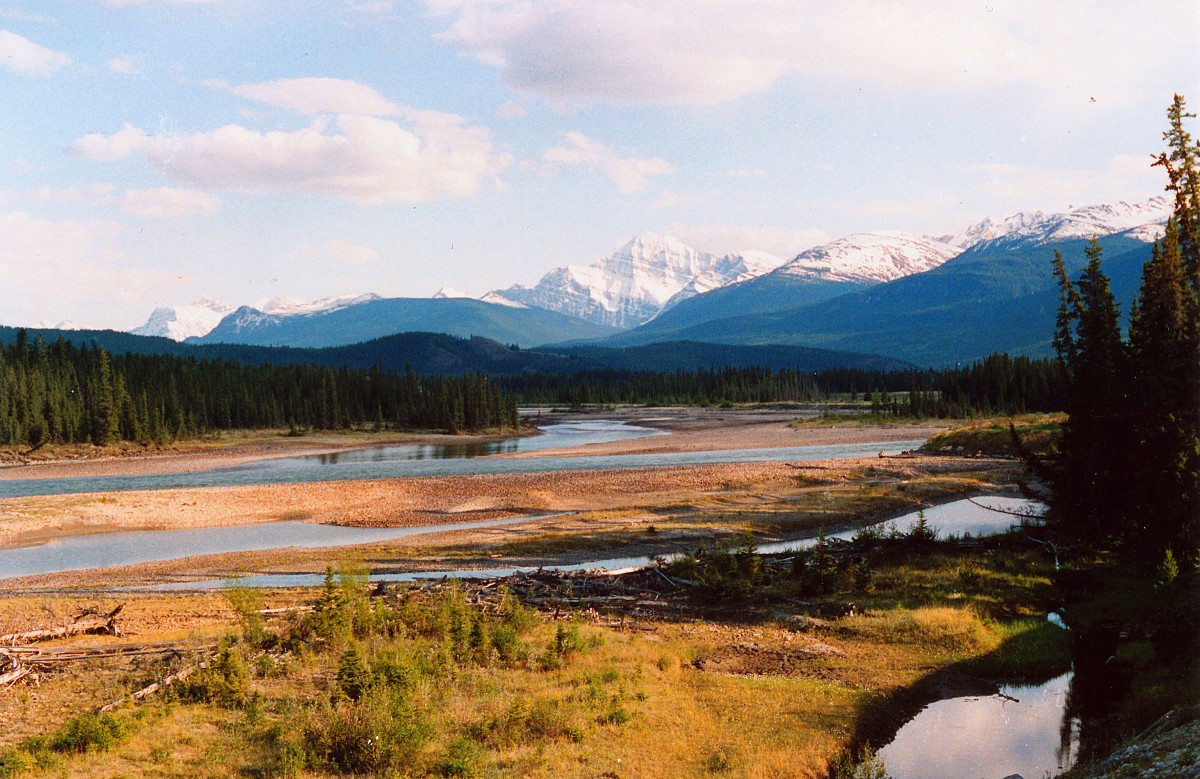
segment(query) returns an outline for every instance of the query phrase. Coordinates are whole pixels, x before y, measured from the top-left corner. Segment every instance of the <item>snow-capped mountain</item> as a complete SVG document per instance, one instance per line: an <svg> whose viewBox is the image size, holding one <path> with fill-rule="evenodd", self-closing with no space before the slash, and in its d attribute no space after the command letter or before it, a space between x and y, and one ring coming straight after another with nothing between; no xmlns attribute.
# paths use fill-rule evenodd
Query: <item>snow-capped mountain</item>
<svg viewBox="0 0 1200 779"><path fill-rule="evenodd" d="M334 311L367 302L381 299L379 295L368 293L357 295L344 295L327 297L311 301L305 301L293 298L281 297L266 298L253 303L251 307L265 314L283 316L290 316Z"/></svg>
<svg viewBox="0 0 1200 779"><path fill-rule="evenodd" d="M43 329L69 331L84 329L72 320L68 319L57 323L52 323L47 320L39 320L31 326L35 329Z"/></svg>
<svg viewBox="0 0 1200 779"><path fill-rule="evenodd" d="M165 337L177 341L182 341L187 338L205 335L218 325L222 319L233 310L229 305L207 298L200 298L189 304L171 307L158 307L154 309L146 323L130 332L137 335Z"/></svg>
<svg viewBox="0 0 1200 779"><path fill-rule="evenodd" d="M261 320L266 317L283 317L338 310L349 306L380 299L376 294L330 296L312 302L292 298L275 297L263 299L250 306L243 306L236 309L221 302L207 298L200 298L187 305L155 308L145 324L130 331L132 334L165 337L178 341L205 336L212 331L228 316L236 314L241 321Z"/></svg>
<svg viewBox="0 0 1200 779"><path fill-rule="evenodd" d="M668 310L682 301L711 291L718 288L756 278L781 266L786 261L776 256L762 251L746 250L741 252L726 255L719 258L712 269L700 274L692 279L663 305L662 311Z"/></svg>
<svg viewBox="0 0 1200 779"><path fill-rule="evenodd" d="M1144 202L1132 203L1121 201L1111 204L1090 205L1062 213L1046 214L1040 211L1019 213L1002 219L988 218L955 235L941 238L944 242L966 249L982 245L995 246L1023 244L1037 245L1058 241L1126 233L1137 240L1149 242L1162 235L1162 228L1173 210L1173 204L1167 197L1159 196Z"/></svg>
<svg viewBox="0 0 1200 779"><path fill-rule="evenodd" d="M486 293L479 298L481 302L513 308L523 309L529 307L524 304L507 298L494 291Z"/></svg>
<svg viewBox="0 0 1200 779"><path fill-rule="evenodd" d="M903 232L883 231L867 233L858 233L806 250L772 273L773 276L801 280L847 282L865 284L882 283L935 268L961 252L959 247L931 238Z"/></svg>
<svg viewBox="0 0 1200 779"><path fill-rule="evenodd" d="M743 274L757 271L766 255L755 253L749 258L739 255L723 258L697 251L671 236L646 235L635 237L611 255L590 265L570 265L549 271L534 287L518 285L496 292L502 297L528 305L544 308L598 323L621 327L632 327L647 321L662 311L669 301L691 284L696 292L725 284Z"/></svg>

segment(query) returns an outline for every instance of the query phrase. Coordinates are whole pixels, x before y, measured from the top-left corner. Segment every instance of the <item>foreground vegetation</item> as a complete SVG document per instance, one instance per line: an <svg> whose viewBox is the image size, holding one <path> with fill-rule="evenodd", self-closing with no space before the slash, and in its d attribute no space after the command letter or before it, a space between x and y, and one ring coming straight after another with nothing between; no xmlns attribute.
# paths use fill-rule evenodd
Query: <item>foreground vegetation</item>
<svg viewBox="0 0 1200 779"><path fill-rule="evenodd" d="M823 545L807 555L769 561L747 548L714 548L665 572L696 581L672 596L691 610L686 618L620 620L586 612L569 614L547 603L537 612L511 595L452 587L395 589L374 598L355 572L330 577L308 611L268 622L260 613L261 593L237 588L227 594L238 620L205 669L170 688L165 698L104 714L80 713L10 747L0 761L8 775L139 776L344 776L824 776L861 734L857 724L900 690L941 668L987 677L1053 673L1066 666L1063 632L1044 622L1044 611L1055 603L1050 560L1042 553L1011 546L959 548L918 533L893 538L864 536L866 556L852 559ZM125 680L130 690L198 658L145 667ZM39 696L53 695L55 680L49 677Z"/></svg>

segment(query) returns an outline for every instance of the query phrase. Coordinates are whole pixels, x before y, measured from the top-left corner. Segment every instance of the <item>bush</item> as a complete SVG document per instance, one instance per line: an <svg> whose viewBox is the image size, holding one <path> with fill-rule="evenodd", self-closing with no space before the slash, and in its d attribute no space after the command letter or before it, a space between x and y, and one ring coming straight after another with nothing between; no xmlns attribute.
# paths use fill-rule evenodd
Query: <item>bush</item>
<svg viewBox="0 0 1200 779"><path fill-rule="evenodd" d="M127 723L111 714L105 713L101 714L87 713L67 721L59 732L49 742L50 749L56 752L69 753L83 753L96 750L102 751L110 748L127 735L129 729Z"/></svg>
<svg viewBox="0 0 1200 779"><path fill-rule="evenodd" d="M475 777L480 776L487 752L480 745L467 738L458 738L450 743L447 749L445 758L437 765L436 771L440 776L455 777Z"/></svg>
<svg viewBox="0 0 1200 779"><path fill-rule="evenodd" d="M400 701L374 690L360 701L338 705L316 713L310 718L304 733L308 767L354 774L384 774L398 771L416 760L432 736L432 727L417 713Z"/></svg>
<svg viewBox="0 0 1200 779"><path fill-rule="evenodd" d="M359 701L372 685L373 680L371 672L367 667L357 646L352 643L344 652L340 661L336 679L336 693L342 695L353 701Z"/></svg>
<svg viewBox="0 0 1200 779"><path fill-rule="evenodd" d="M243 708L249 699L250 670L234 644L235 639L228 638L223 641L217 656L209 665L169 688L169 694L183 701L216 703L231 708Z"/></svg>

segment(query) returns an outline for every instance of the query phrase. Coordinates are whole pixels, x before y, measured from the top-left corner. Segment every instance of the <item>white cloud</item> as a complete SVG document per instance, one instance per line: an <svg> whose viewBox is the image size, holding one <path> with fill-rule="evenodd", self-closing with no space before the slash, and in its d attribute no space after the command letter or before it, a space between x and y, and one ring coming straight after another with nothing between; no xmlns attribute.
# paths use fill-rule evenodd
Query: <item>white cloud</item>
<svg viewBox="0 0 1200 779"><path fill-rule="evenodd" d="M59 205L82 205L91 208L116 207L127 214L145 217L168 217L181 216L199 212L212 213L220 207L220 199L215 195L194 190L166 187L126 190L121 193L115 185L108 183L90 183L61 188L42 187L28 192L13 190L0 191L0 200L45 203Z"/></svg>
<svg viewBox="0 0 1200 779"><path fill-rule="evenodd" d="M141 72L136 58L131 56L123 56L111 59L109 63L109 67L112 72L123 75L137 75Z"/></svg>
<svg viewBox="0 0 1200 779"><path fill-rule="evenodd" d="M64 53L46 48L7 30L0 30L0 65L25 75L49 76L59 69L71 63L71 58Z"/></svg>
<svg viewBox="0 0 1200 779"><path fill-rule="evenodd" d="M825 231L818 229L793 230L760 226L697 224L675 223L668 226L668 232L678 237L687 244L711 253L726 254L749 250L764 251L788 260L808 248L828 242L831 238Z"/></svg>
<svg viewBox="0 0 1200 779"><path fill-rule="evenodd" d="M152 135L128 124L112 135L90 134L75 141L74 152L94 160L116 160L138 153L173 179L203 189L226 189L257 193L285 191L330 195L359 203L416 202L469 196L477 192L486 178L498 176L510 163L508 156L494 152L488 130L467 125L463 118L436 112L404 109L405 124L369 116L339 115L334 123L322 117L301 130L262 132L234 124L194 135Z"/></svg>
<svg viewBox="0 0 1200 779"><path fill-rule="evenodd" d="M199 212L212 213L219 208L220 200L217 196L207 193L194 190L165 187L147 189L128 190L121 197L120 204L123 211L129 214L147 217L162 217L181 216Z"/></svg>
<svg viewBox="0 0 1200 779"><path fill-rule="evenodd" d="M0 311L4 312L4 324L27 325L40 319L55 321L71 319L83 326L105 326L113 310L137 310L175 279L174 275L133 265L121 259L115 247L117 239L125 228L115 222L99 220L65 221L38 218L22 211L0 212L0 270L7 282L0 286Z"/></svg>
<svg viewBox="0 0 1200 779"><path fill-rule="evenodd" d="M111 7L126 7L138 5L205 5L219 2L222 0L105 0L105 4Z"/></svg>
<svg viewBox="0 0 1200 779"><path fill-rule="evenodd" d="M972 187L976 192L1010 202L1023 202L1022 210L1037 208L1060 210L1068 207L1120 200L1139 200L1163 193L1166 178L1161 168L1151 168L1151 155L1117 155L1101 168L1092 170L1048 168L1000 163L977 164L966 167L966 173L974 178Z"/></svg>
<svg viewBox="0 0 1200 779"><path fill-rule="evenodd" d="M674 168L664 160L657 158L622 157L613 149L578 132L571 131L566 134L567 145L548 149L542 156L542 160L553 165L563 164L578 165L600 170L617 185L621 193L630 194L644 189L652 177L674 173Z"/></svg>
<svg viewBox="0 0 1200 779"><path fill-rule="evenodd" d="M335 260L341 263L351 265L360 265L368 263L379 257L379 252L371 247L357 244L344 240L337 239L331 240L320 246L304 245L299 246L299 253L304 256Z"/></svg>
<svg viewBox="0 0 1200 779"><path fill-rule="evenodd" d="M930 0L921 4L856 0L833 3L762 0L744 4L725 0L544 0L426 0L427 7L448 25L439 37L478 61L499 68L507 84L556 101L603 100L630 103L713 104L769 89L784 75L806 80L941 92L982 91L1010 85L1086 100L1099 94L1128 96L1182 67L1193 71L1197 9L1192 0L1167 0L1152 4L1096 4L1087 0L1022 0L964 5L956 0Z"/></svg>
<svg viewBox="0 0 1200 779"><path fill-rule="evenodd" d="M1004 218L1018 212L1044 211L1054 213L1088 205L1121 201L1138 202L1163 194L1166 180L1161 168L1150 168L1150 155L1126 154L1116 156L1094 169L1045 167L993 162L967 165L945 174L959 183L931 194L861 202L853 206L854 217L870 216L872 223L863 225L861 229L900 229L937 234L953 234L986 217Z"/></svg>
<svg viewBox="0 0 1200 779"><path fill-rule="evenodd" d="M364 84L350 80L331 78L312 77L306 78L281 79L269 82L227 87L232 93L241 97L310 116L322 114L349 114L367 116L396 116L404 113L402 108L386 98L373 88ZM224 86L217 82L209 82L211 86Z"/></svg>
<svg viewBox="0 0 1200 779"><path fill-rule="evenodd" d="M669 190L664 190L649 206L653 209L669 209L674 208L697 207L717 203L720 199L721 194L720 190L715 189L708 192L703 192L682 194Z"/></svg>

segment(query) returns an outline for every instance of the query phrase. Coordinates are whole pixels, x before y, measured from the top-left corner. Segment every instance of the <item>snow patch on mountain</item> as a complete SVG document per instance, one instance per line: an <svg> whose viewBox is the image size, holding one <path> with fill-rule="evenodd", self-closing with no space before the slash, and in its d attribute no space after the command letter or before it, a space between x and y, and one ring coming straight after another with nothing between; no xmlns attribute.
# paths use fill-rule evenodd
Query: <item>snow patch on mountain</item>
<svg viewBox="0 0 1200 779"><path fill-rule="evenodd" d="M775 271L772 275L791 279L860 283L881 283L933 269L961 252L959 247L928 237L903 232L885 231L853 234L829 243L806 250Z"/></svg>
<svg viewBox="0 0 1200 779"><path fill-rule="evenodd" d="M224 303L207 298L200 298L189 304L171 307L158 307L154 309L146 323L130 332L137 335L165 337L177 341L182 341L190 337L200 337L210 332L234 309Z"/></svg>
<svg viewBox="0 0 1200 779"><path fill-rule="evenodd" d="M43 319L36 322L31 327L35 329L69 331L85 329L70 319L63 320L57 323L52 323L48 320Z"/></svg>

